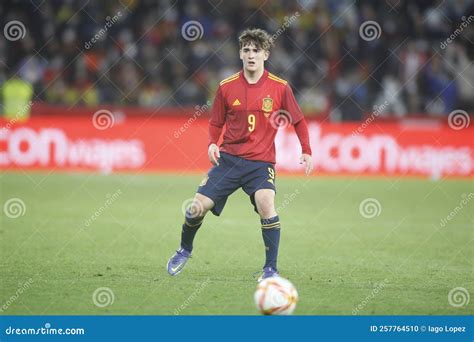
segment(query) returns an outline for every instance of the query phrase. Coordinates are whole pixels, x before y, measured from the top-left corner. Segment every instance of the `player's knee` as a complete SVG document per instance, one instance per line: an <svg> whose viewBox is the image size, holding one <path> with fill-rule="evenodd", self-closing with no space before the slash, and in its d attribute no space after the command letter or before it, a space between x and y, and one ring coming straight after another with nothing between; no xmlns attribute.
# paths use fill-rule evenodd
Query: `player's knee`
<svg viewBox="0 0 474 342"><path fill-rule="evenodd" d="M262 219L267 219L273 217L277 215L275 208L270 206L268 207L262 207L258 209L259 214Z"/></svg>
<svg viewBox="0 0 474 342"><path fill-rule="evenodd" d="M194 218L201 217L201 218L205 216L209 210L213 207L214 204L212 200L207 197L197 193L191 204L187 209L186 212L186 217L190 217Z"/></svg>
<svg viewBox="0 0 474 342"><path fill-rule="evenodd" d="M274 204L273 198L265 197L263 197L256 201L257 206L257 210L262 219L265 219L273 217L277 215Z"/></svg>
<svg viewBox="0 0 474 342"><path fill-rule="evenodd" d="M269 189L258 190L255 194L255 201L258 212L262 219L265 219L273 217L277 215L275 208L274 202L275 192Z"/></svg>
<svg viewBox="0 0 474 342"><path fill-rule="evenodd" d="M198 201L193 201L191 205L186 209L186 211L185 215L187 219L191 219L200 218L204 217L207 212L207 210L201 205L203 204Z"/></svg>

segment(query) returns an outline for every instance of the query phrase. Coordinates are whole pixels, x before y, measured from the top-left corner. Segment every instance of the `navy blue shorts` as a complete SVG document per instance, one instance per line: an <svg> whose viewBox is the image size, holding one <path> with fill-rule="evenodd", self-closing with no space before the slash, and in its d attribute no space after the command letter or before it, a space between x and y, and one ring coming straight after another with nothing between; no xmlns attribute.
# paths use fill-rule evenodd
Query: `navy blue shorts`
<svg viewBox="0 0 474 342"><path fill-rule="evenodd" d="M214 215L219 216L223 209L229 195L241 188L248 194L256 212L257 212L254 195L257 190L264 189L271 189L276 191L275 184L275 173L274 164L267 162L247 160L236 156L221 152L218 166L212 167L207 176L201 183L197 192L213 200L215 204L211 211Z"/></svg>

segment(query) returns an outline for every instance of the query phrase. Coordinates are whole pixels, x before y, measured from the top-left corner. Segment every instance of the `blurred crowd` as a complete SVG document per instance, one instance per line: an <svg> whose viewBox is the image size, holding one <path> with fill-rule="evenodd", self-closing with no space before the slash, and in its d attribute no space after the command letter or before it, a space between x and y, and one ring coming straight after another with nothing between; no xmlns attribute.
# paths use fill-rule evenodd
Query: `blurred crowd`
<svg viewBox="0 0 474 342"><path fill-rule="evenodd" d="M61 0L2 1L2 27L14 20L22 22L27 30L24 38L12 41L3 36L0 40L0 85L18 78L31 85L33 99L68 106L109 104L147 106L152 108L202 105L212 98L220 80L239 70L242 66L238 56L237 36L245 27L265 28L273 37L275 44L266 68L289 81L302 108L309 115L323 115L328 112L333 120L360 120L365 112L377 111L380 115L404 116L409 114L446 115L454 109L474 110L474 0L468 0L339 0L259 1L251 0L233 1L211 0L206 1L136 0L109 1Z"/></svg>

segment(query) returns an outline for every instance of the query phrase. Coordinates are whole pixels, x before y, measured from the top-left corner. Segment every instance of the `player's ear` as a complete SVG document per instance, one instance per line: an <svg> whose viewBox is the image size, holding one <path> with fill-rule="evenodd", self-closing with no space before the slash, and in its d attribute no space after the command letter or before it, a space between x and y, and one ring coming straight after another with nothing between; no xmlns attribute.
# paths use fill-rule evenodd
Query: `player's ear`
<svg viewBox="0 0 474 342"><path fill-rule="evenodd" d="M239 51L239 54L240 60L243 60L243 53L241 48Z"/></svg>
<svg viewBox="0 0 474 342"><path fill-rule="evenodd" d="M269 51L265 51L264 54L264 61L266 61L269 57L270 52Z"/></svg>

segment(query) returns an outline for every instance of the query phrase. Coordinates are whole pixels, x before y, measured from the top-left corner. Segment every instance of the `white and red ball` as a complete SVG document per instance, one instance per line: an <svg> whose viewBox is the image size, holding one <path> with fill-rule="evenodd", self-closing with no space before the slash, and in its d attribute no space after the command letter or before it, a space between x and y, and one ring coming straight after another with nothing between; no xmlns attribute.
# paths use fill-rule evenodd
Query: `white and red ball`
<svg viewBox="0 0 474 342"><path fill-rule="evenodd" d="M295 309L298 298L298 294L296 289L290 281L281 277L272 277L262 280L258 285L254 297L257 308L262 314L269 315L291 315Z"/></svg>

